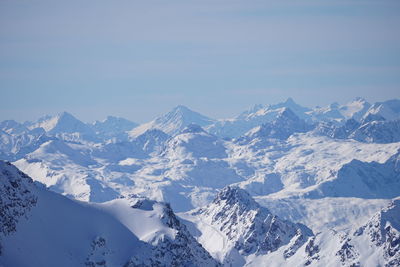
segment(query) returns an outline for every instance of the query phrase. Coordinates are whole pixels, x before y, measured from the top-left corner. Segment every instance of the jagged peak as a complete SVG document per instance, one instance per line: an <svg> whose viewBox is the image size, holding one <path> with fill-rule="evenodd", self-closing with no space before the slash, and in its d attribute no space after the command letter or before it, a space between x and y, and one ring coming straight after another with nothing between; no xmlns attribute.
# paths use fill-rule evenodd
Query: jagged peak
<svg viewBox="0 0 400 267"><path fill-rule="evenodd" d="M390 202L388 206L382 209L369 219L367 223L355 231L354 235L358 236L364 234L365 232L369 233L371 240L377 244L380 244L385 241L386 232L391 231L391 228L395 228L398 231L400 231L400 197L397 197Z"/></svg>
<svg viewBox="0 0 400 267"><path fill-rule="evenodd" d="M236 186L226 186L217 194L213 201L213 203L218 204L222 202L224 202L229 205L232 205L237 203L244 206L249 209L260 208L260 206L250 195L247 191Z"/></svg>

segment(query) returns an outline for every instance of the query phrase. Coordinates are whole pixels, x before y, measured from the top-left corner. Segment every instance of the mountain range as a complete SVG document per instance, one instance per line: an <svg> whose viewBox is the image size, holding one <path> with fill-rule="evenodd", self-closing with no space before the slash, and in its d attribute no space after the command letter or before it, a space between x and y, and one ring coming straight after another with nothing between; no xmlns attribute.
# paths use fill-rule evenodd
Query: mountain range
<svg viewBox="0 0 400 267"><path fill-rule="evenodd" d="M141 125L123 118L109 116L105 120L86 123L66 112L53 116L45 116L33 122L20 123L12 120L0 121L0 183L1 199L0 266L261 266L395 266L399 265L400 127L400 100L390 100L371 104L359 97L348 103L312 108L302 107L290 98L284 102L272 105L257 105L230 119L213 119L179 105L169 112Z"/></svg>

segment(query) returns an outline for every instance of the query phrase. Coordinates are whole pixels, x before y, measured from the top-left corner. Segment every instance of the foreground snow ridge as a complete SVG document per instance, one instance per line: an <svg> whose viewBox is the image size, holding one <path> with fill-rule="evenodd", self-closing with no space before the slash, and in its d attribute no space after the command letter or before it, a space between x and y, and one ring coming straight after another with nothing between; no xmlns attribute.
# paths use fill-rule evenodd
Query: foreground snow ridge
<svg viewBox="0 0 400 267"><path fill-rule="evenodd" d="M400 199L393 200L388 207L381 210L355 231L348 233L329 230L315 234L305 226L281 219L256 203L247 192L240 188L228 186L221 190L209 205L181 215L182 219L178 218L168 204L145 199L122 199L99 204L87 204L71 200L50 191L38 184L34 184L31 179L8 162L0 162L0 182L1 202L0 262L5 266L203 266L297 266L398 266L400 262Z"/></svg>
<svg viewBox="0 0 400 267"><path fill-rule="evenodd" d="M146 203L138 202L131 207L126 200L116 200L102 204L90 204L74 201L49 191L42 186L34 184L31 179L9 163L0 161L0 210L1 214L0 227L0 263L4 266L179 266L215 266L219 265L210 255L189 233L176 217L169 205L152 201Z"/></svg>

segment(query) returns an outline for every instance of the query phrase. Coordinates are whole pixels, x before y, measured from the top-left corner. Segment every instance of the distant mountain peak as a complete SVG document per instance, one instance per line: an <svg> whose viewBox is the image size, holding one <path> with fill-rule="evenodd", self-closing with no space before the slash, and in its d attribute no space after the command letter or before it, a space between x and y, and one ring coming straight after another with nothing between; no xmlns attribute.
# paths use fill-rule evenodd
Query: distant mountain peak
<svg viewBox="0 0 400 267"><path fill-rule="evenodd" d="M267 122L248 131L245 136L245 140L249 141L259 137L261 140L270 139L278 139L282 140L286 139L290 136L295 133L301 133L306 132L312 129L312 125L308 125L305 121L299 118L290 108L284 107L278 113L275 119L271 122Z"/></svg>
<svg viewBox="0 0 400 267"><path fill-rule="evenodd" d="M108 116L102 121L95 121L92 125L92 127L96 132L99 136L101 136L106 139L115 137L119 138L123 140L125 139L126 133L127 131L131 130L139 124L136 123L121 117L112 116Z"/></svg>
<svg viewBox="0 0 400 267"><path fill-rule="evenodd" d="M41 118L35 123L33 123L30 127L31 129L39 127L41 127L47 132L55 132L62 131L71 132L72 129L78 126L79 128L81 127L85 128L85 124L76 118L71 114L65 111L64 111L54 116L50 116L48 115Z"/></svg>
<svg viewBox="0 0 400 267"><path fill-rule="evenodd" d="M195 111L194 111L183 105L179 105L175 107L172 110L165 114L157 118L156 121L164 121L170 119L171 119L177 116L182 119L186 120L194 118L199 119L206 121L212 121L211 119Z"/></svg>
<svg viewBox="0 0 400 267"><path fill-rule="evenodd" d="M152 121L141 125L132 130L130 134L133 138L141 134L150 129L161 129L166 133L173 136L179 133L186 127L191 124L196 124L202 127L212 124L215 120L209 118L182 105L178 105L170 111L165 114L158 117Z"/></svg>

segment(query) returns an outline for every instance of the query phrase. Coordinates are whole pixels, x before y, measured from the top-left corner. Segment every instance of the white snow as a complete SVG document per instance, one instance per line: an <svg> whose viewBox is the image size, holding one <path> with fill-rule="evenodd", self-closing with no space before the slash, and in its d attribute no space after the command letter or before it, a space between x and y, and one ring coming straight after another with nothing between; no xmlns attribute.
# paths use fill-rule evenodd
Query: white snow
<svg viewBox="0 0 400 267"><path fill-rule="evenodd" d="M109 117L105 121L86 124L65 112L55 116L47 116L35 122L20 123L9 120L0 123L0 158L9 160L35 180L45 184L50 190L76 200L98 203L88 205L72 201L67 206L73 205L80 215L85 210L108 221L111 226L116 222L138 242L156 244L164 238L173 239L177 232L160 221L164 207L156 202L150 210L132 209L124 199L146 198L169 203L175 211L185 212L208 205L223 186L234 185L245 189L262 205L281 218L305 224L315 232L323 232L315 238L322 248L321 259L310 264L338 264L336 252L344 241L328 229L334 229L342 233L349 233L365 222L392 199L400 194L400 171L398 164L400 147L398 125L400 114L399 99L371 104L359 98L347 104L333 104L327 107L308 109L297 104L291 99L275 105L257 105L234 118L215 121L181 105L150 122L132 129L136 124L121 118ZM246 263L255 266L262 262L272 265L304 263L304 246L288 260L282 255L289 245L279 248L280 252L258 257L253 255L244 256L232 249L233 243L227 242L226 235L208 221L189 214L180 214L198 228L197 238L212 255L221 261L229 259L229 264L241 266ZM310 131L319 121L341 128L349 118L359 128L338 139L320 135L317 130ZM382 264L381 248L374 250L366 246L365 235L350 240L353 246L363 251L356 260L366 264ZM33 216L39 232L45 230L45 226L62 223L52 217L42 228L39 217L47 218L47 212L62 213L49 203L44 205L41 200ZM46 191L41 199L59 204L58 196ZM27 229L20 232L32 238L38 238ZM86 237L87 251L95 237L94 233L90 240ZM66 256L55 250L53 258ZM43 243L57 241L44 236ZM65 221L77 227L72 218ZM21 255L16 249L13 255ZM282 120L282 114L289 115ZM88 225L93 221L88 218Z"/></svg>

